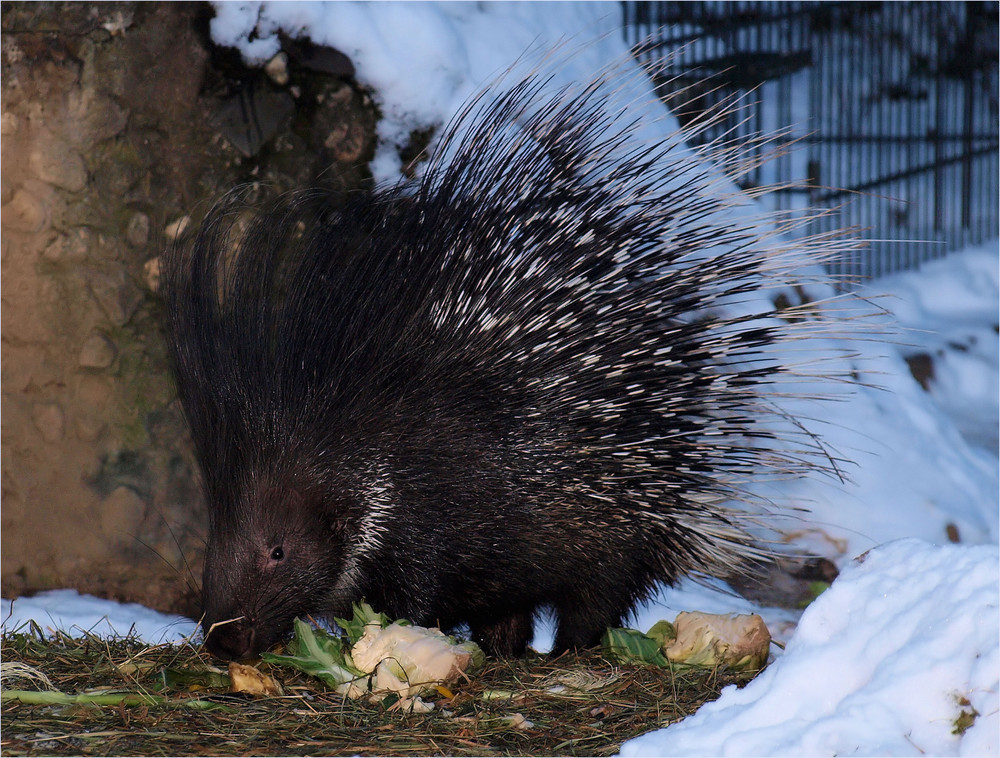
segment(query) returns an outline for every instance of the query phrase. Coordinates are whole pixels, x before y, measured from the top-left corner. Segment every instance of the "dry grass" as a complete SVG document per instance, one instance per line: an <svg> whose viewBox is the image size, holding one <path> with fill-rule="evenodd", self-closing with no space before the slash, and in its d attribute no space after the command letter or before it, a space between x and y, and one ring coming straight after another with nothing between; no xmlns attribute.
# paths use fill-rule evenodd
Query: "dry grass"
<svg viewBox="0 0 1000 758"><path fill-rule="evenodd" d="M32 705L10 698L10 690L44 690L44 682L5 677L1 749L3 755L417 755L605 755L615 753L623 741L679 719L717 696L723 686L751 678L714 671L689 671L613 665L596 654L550 658L533 654L522 660L489 662L485 669L453 689L427 699L436 705L430 714L400 712L379 704L343 699L311 677L262 664L285 687L283 697L253 699L227 693L225 688L199 685L213 660L194 646L148 646L130 639L109 641L92 637L43 639L38 630L2 636L3 665L20 662L45 675L61 693L130 693L129 704L103 705L91 703ZM193 672L192 680L183 680L184 672Z"/></svg>

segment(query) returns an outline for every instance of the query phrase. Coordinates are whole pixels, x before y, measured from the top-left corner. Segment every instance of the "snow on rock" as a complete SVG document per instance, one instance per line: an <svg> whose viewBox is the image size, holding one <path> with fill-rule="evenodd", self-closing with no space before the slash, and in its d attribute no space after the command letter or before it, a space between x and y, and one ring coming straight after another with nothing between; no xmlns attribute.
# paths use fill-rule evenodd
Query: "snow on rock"
<svg viewBox="0 0 1000 758"><path fill-rule="evenodd" d="M249 3L215 2L210 34L217 44L239 48L247 63L261 65L280 50L279 31L336 49L348 56L356 68L358 82L370 89L382 115L377 126L379 144L370 168L377 181L395 183L401 176L398 149L408 143L411 131L442 126L466 101L532 51L543 51L556 44L584 45L579 54L560 62L559 81L586 81L598 68L627 55L627 47L621 37L621 9L616 3L483 3L255 2Z"/></svg>
<svg viewBox="0 0 1000 758"><path fill-rule="evenodd" d="M833 585L806 610L784 654L745 688L727 687L720 698L679 723L624 743L621 756L712 755L996 755L998 750L1000 668L999 551L996 546L938 546L908 538L876 548L847 567ZM956 734L956 720L975 711L974 722L963 734Z"/></svg>

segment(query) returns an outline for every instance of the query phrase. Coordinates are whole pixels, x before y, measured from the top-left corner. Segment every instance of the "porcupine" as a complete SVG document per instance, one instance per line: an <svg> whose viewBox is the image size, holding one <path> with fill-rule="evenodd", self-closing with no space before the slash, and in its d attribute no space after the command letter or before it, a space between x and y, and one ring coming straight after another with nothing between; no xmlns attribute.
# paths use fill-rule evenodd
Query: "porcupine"
<svg viewBox="0 0 1000 758"><path fill-rule="evenodd" d="M777 411L767 394L791 370L775 363L773 347L793 339L797 327L784 320L726 314L719 306L753 292L776 260L772 233L725 211L732 201L676 141L653 145L635 134L642 117L609 107L605 81L559 90L537 71L473 100L448 128L415 185L381 189L333 204L319 192L300 192L252 209L235 192L213 208L191 244L174 248L164 259L163 279L178 390L195 442L211 517L203 581L206 646L221 657L243 658L267 648L289 631L294 616L350 616L351 603L364 598L377 609L422 625L465 626L490 655L523 654L540 611L557 616L554 651L592 646L658 586L684 576L729 574L769 553L746 526L753 513L745 481L757 471L793 475L823 466L821 444L775 445Z"/></svg>

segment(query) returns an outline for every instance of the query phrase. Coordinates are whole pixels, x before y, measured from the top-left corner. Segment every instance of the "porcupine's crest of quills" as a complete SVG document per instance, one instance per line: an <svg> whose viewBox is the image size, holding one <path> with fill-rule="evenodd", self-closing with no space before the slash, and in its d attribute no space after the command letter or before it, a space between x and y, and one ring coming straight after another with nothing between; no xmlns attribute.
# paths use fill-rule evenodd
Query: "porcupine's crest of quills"
<svg viewBox="0 0 1000 758"><path fill-rule="evenodd" d="M743 485L751 475L787 476L830 466L824 450L805 433L796 447L772 440L779 415L767 394L794 370L776 365L773 347L809 330L786 320L718 316L716 306L738 300L784 264L779 244L764 224L725 212L731 199L677 143L652 145L637 136L633 112L608 108L608 82L557 91L537 72L482 94L452 124L415 187L377 191L334 205L317 193L300 193L249 214L237 192L214 208L192 244L166 255L163 279L180 396L190 423L209 502L210 526L204 581L205 620L209 649L228 657L242 658L270 646L289 630L294 616L350 616L350 603L364 597L377 609L427 625L466 625L490 654L521 654L537 611L552 609L558 620L555 650L590 646L656 586L688 574L728 574L767 553L745 530L753 512ZM797 241L796 249L835 250L834 241Z"/></svg>

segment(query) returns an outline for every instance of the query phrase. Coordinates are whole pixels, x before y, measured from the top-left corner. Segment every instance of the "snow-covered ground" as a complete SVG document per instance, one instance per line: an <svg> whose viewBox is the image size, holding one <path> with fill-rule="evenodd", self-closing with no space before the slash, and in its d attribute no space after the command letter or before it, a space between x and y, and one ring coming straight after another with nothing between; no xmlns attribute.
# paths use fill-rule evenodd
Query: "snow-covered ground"
<svg viewBox="0 0 1000 758"><path fill-rule="evenodd" d="M80 594L73 590L54 590L29 597L0 601L0 613L5 631L21 630L27 631L27 624L33 620L43 631L62 630L73 636L81 636L86 633L102 636L125 636L131 634L152 644L164 642L178 643L195 634L197 627L195 622L184 617L162 614L135 603L120 603Z"/></svg>
<svg viewBox="0 0 1000 758"><path fill-rule="evenodd" d="M915 539L898 541L876 548L848 567L826 592L805 611L784 653L745 688L728 687L719 699L678 724L623 744L622 756L700 755L801 756L828 755L995 755L997 751L998 671L1000 667L997 632L1000 621L997 605L998 557L996 546L935 546ZM978 713L973 725L960 737L955 732L961 716Z"/></svg>
<svg viewBox="0 0 1000 758"><path fill-rule="evenodd" d="M847 482L823 479L776 483L761 494L795 502L809 512L780 525L797 548L832 557L843 571L838 581L802 614L756 607L728 592L693 583L666 590L638 612L635 627L643 629L682 610L761 612L786 649L762 675L741 690L731 689L687 720L623 745L626 755L805 755L998 754L1000 666L998 452L998 308L1000 304L1000 240L926 265L920 270L873 282L863 294L888 312L877 319L891 338L857 340L860 379L838 402L790 404L788 410L819 421L817 430L840 455L852 461ZM354 60L359 81L373 88L383 116L374 170L378 179L394 182L400 164L397 152L412 130L441 125L461 104L527 52L567 41L572 50L552 73L559 84L586 81L610 63L627 60L617 4L591 3L333 3L220 4L212 31L217 43L240 45L251 60L264 61L277 51L277 29L338 48ZM61 591L3 603L0 613L10 631L32 618L44 627L126 633L132 629L148 641L178 640L195 632L193 622ZM905 357L929 354L934 372L926 391L912 377ZM974 712L972 727L956 735L956 720ZM535 643L544 649L552 630L541 628ZM672 119L664 115L657 128L671 130Z"/></svg>

